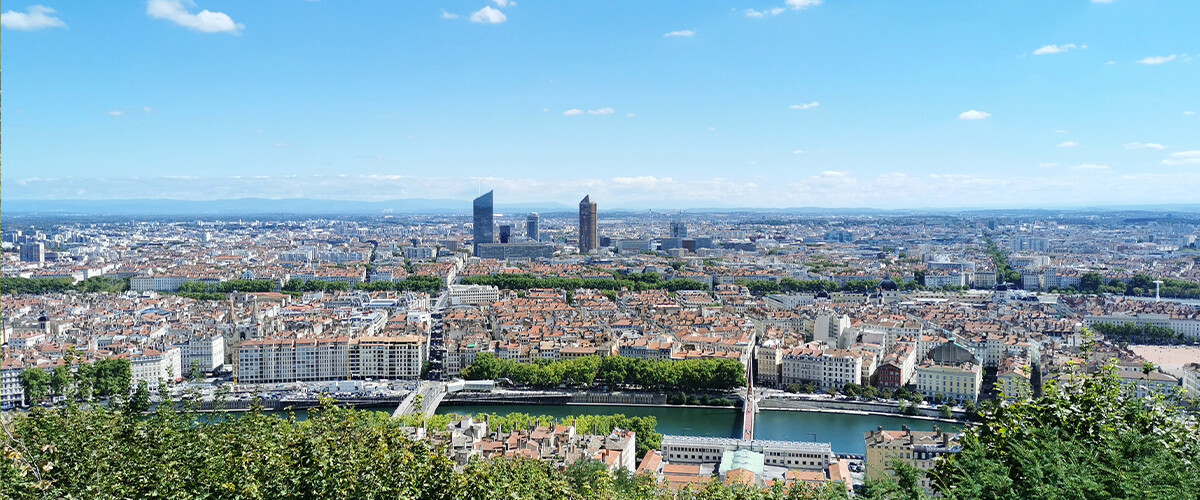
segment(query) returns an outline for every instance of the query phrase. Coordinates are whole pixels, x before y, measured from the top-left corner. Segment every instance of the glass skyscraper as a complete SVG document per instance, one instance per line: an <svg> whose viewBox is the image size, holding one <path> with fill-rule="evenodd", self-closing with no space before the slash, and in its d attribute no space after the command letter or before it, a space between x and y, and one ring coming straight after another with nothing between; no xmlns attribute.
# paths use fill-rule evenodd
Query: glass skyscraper
<svg viewBox="0 0 1200 500"><path fill-rule="evenodd" d="M474 242L473 255L479 255L479 245L482 243L494 243L493 198L493 191L489 191L473 201L473 232Z"/></svg>

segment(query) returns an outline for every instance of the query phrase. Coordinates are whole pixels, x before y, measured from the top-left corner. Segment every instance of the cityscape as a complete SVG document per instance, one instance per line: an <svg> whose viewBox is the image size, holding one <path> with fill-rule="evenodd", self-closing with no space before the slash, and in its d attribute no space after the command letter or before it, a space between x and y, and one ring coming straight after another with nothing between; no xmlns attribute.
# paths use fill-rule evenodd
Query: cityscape
<svg viewBox="0 0 1200 500"><path fill-rule="evenodd" d="M1027 25L1009 6L936 4L920 8L931 30L981 30L971 44L934 50L949 61L897 52L941 46L894 4L788 0L779 6L696 3L691 14L631 3L621 15L589 5L551 6L504 0L367 6L369 20L322 2L286 6L213 1L150 0L111 10L98 5L6 5L2 16L10 68L0 253L0 498L1194 498L1200 484L1200 218L1194 53L1200 10L1168 0L1137 11L1127 0L1093 0L1045 7L1047 20ZM800 47L822 35L832 52L864 58L861 69ZM859 108L888 93L923 104L877 103L877 125ZM1127 22L1156 33L1140 39L1104 32ZM1140 110L1096 110L1091 104L1119 99L1140 103ZM1096 82L1069 99L1050 89L1082 80ZM40 64L73 53L64 75L64 80ZM874 32L859 43L835 35L859 24ZM961 74L954 62L985 53L992 58ZM130 34L107 40L97 33L101 20ZM621 30L625 39L596 40L598 26ZM924 69L898 71L880 56ZM162 44L127 45L141 35Z"/></svg>

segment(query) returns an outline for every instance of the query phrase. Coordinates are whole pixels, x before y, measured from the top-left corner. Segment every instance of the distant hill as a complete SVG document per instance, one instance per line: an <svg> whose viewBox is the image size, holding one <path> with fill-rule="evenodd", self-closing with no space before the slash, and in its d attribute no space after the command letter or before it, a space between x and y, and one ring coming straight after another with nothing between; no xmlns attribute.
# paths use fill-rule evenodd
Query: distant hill
<svg viewBox="0 0 1200 500"><path fill-rule="evenodd" d="M313 215L368 215L392 213L403 214L470 214L471 200L435 199L403 199L379 201L241 198L234 199L198 201L163 199L76 200L3 200L3 212L13 214L135 216L159 215L166 216L216 216L282 214ZM1149 205L1040 208L919 208L903 209L804 207L775 208L733 207L680 207L688 213L750 213L806 215L915 215L1030 216L1075 213L1113 213L1142 214L1172 212L1200 214L1200 204ZM530 212L549 214L575 212L576 206L552 202L530 202L513 204L497 204L494 211L499 214L522 214ZM602 204L600 210L611 214L644 212L650 210L663 213L674 212L680 208L656 208Z"/></svg>
<svg viewBox="0 0 1200 500"><path fill-rule="evenodd" d="M3 210L8 213L70 214L91 215L209 215L298 214L312 215L405 213L410 214L468 214L471 210L471 201L440 199L408 199L373 202L342 200L286 199L243 198L238 199L195 201L185 200L154 199L94 200L4 200ZM549 212L570 210L569 206L553 203L529 203L525 204L497 205L495 211L499 213L513 212L518 213L541 211Z"/></svg>

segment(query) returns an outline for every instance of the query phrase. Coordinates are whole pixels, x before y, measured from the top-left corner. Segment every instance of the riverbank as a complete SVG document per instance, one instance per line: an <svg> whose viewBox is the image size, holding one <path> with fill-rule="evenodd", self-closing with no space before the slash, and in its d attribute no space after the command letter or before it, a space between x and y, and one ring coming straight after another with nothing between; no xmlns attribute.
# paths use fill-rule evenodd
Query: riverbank
<svg viewBox="0 0 1200 500"><path fill-rule="evenodd" d="M780 410L826 412L832 413L845 412L852 414L864 414L873 415L929 418L935 420L957 422L967 422L967 416L965 411L952 409L953 418L947 419L941 415L941 411L938 407L926 405L918 407L918 415L907 415L900 412L897 401L885 402L861 401L807 398L769 398L759 401L759 410Z"/></svg>
<svg viewBox="0 0 1200 500"><path fill-rule="evenodd" d="M850 410L828 409L775 408L760 408L760 413L767 411L792 412L820 413L871 416L900 417L907 419L949 423L959 425L969 424L970 422L966 420L954 419L948 419L941 417L936 417L921 415L906 415L895 413L887 413L871 411Z"/></svg>

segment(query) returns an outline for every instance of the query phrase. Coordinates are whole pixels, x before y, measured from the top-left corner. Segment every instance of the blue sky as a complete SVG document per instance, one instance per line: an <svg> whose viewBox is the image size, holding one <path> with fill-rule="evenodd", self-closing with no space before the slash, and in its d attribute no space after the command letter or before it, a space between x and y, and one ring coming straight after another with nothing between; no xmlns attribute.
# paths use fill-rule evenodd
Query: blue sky
<svg viewBox="0 0 1200 500"><path fill-rule="evenodd" d="M44 199L305 197L322 199L471 198L480 190L495 189L497 203L540 201L575 203L586 192L608 207L803 206L900 208L1060 206L1200 202L1200 6L1195 0L929 1L778 0L663 2L494 0L385 2L164 0L108 2L41 0L3 3L3 198Z"/></svg>

